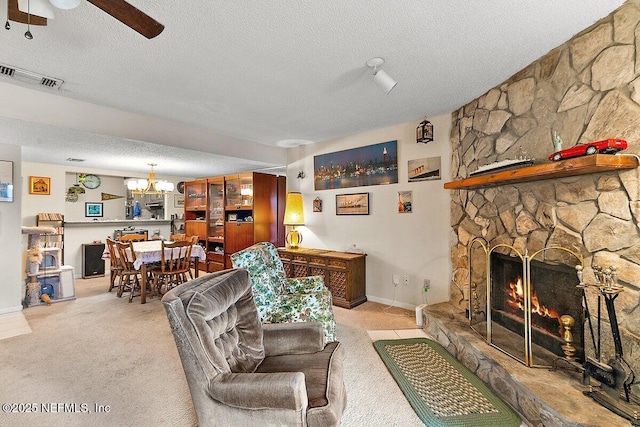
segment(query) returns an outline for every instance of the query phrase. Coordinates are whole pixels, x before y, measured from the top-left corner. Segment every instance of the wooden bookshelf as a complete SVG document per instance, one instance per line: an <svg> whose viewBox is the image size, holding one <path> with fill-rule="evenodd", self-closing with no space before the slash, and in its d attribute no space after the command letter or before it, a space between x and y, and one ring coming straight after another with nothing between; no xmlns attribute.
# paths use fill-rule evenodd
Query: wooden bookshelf
<svg viewBox="0 0 640 427"><path fill-rule="evenodd" d="M550 179L629 169L637 168L640 160L634 155L595 154L576 158L541 164L535 164L530 166L480 175L460 180L446 182L443 188L452 190L463 189L474 189Z"/></svg>
<svg viewBox="0 0 640 427"><path fill-rule="evenodd" d="M36 217L36 225L52 227L56 229L56 234L44 235L42 245L44 247L53 247L61 249L61 263L64 264L64 216L59 213L38 213Z"/></svg>

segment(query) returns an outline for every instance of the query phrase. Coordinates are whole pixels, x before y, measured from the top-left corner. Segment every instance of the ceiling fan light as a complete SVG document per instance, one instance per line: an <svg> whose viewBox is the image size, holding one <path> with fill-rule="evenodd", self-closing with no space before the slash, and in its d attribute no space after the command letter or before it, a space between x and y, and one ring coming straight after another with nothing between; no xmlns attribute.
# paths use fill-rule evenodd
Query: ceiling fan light
<svg viewBox="0 0 640 427"><path fill-rule="evenodd" d="M18 9L22 12L27 13L49 19L54 19L54 8L51 3L46 0L18 0Z"/></svg>
<svg viewBox="0 0 640 427"><path fill-rule="evenodd" d="M57 8L66 10L73 9L79 6L81 1L82 0L49 0L50 3Z"/></svg>

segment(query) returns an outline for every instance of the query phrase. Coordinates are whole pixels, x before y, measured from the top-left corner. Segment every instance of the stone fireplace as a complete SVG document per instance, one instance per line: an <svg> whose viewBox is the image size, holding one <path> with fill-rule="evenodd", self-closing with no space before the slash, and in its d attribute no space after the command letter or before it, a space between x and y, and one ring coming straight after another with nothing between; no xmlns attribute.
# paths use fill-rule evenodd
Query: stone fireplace
<svg viewBox="0 0 640 427"><path fill-rule="evenodd" d="M517 158L523 152L537 163L548 163L547 156L554 150L553 136L557 131L565 149L575 144L609 138L620 138L628 141L628 149L618 155L640 154L640 15L640 0L630 0L617 10L502 83L453 113L451 134L452 154L451 164L452 180L465 179L480 166L500 160ZM470 248L475 238L483 238L489 247L508 245L520 253L533 253L546 247L559 246L570 249L583 259L585 283L594 283L593 265L617 267L619 283L626 289L617 300L618 320L624 351L636 373L640 373L640 193L640 171L636 168L625 171L613 171L530 182L451 191L452 263L451 303L459 309L473 308L468 298L474 292L469 285L484 283L472 267L485 261L470 259ZM602 336L602 359L607 360L615 355L611 335ZM572 263L562 259L564 255L552 255L543 261L572 267ZM589 338L584 336L584 352L588 357L594 350ZM597 307L597 294L588 292L589 307ZM606 312L603 316L603 330L609 330Z"/></svg>

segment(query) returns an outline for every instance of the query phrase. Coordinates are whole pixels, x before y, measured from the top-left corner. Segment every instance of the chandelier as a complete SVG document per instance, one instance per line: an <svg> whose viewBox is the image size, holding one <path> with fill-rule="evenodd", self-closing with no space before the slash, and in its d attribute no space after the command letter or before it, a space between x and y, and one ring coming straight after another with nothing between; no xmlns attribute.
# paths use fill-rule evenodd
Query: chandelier
<svg viewBox="0 0 640 427"><path fill-rule="evenodd" d="M151 170L148 179L127 180L127 188L134 194L165 194L174 190L174 184L165 180L159 181L155 179L155 173L153 167L158 165L154 163L150 163L147 165L151 166Z"/></svg>

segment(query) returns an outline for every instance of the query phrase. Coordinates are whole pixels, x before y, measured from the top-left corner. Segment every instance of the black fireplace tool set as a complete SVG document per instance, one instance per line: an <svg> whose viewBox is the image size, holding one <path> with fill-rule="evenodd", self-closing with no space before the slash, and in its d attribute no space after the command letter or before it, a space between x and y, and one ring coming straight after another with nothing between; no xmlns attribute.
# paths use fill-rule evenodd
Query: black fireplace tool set
<svg viewBox="0 0 640 427"><path fill-rule="evenodd" d="M606 408L631 421L632 426L640 426L640 399L631 393L631 386L636 383L635 375L631 367L624 358L622 345L615 307L615 300L624 289L617 281L616 268L613 266L607 269L597 266L593 267L595 277L598 283L594 285L588 285L583 282L582 266L576 266L579 282L578 286L582 291L585 313L595 352L595 358L587 357L582 368L584 384L590 384L590 378L594 379L600 383L599 387L591 386L584 394L591 397ZM603 298L610 323L615 352L615 356L606 363L601 362L601 308ZM597 327L595 331L593 326L585 289L590 286L598 287Z"/></svg>

